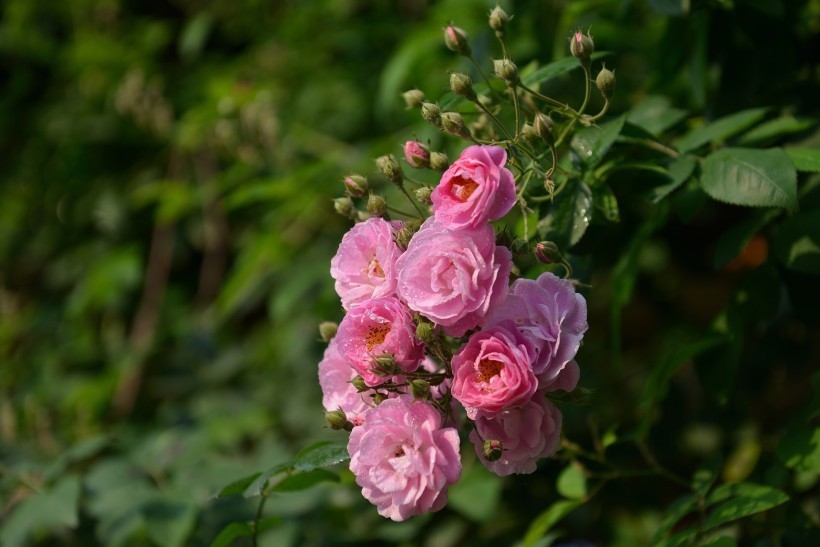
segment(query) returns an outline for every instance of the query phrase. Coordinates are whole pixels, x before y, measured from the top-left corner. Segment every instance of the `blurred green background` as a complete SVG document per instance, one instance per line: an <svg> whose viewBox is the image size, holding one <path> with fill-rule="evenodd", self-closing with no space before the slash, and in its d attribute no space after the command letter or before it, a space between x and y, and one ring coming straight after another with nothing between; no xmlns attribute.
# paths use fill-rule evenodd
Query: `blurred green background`
<svg viewBox="0 0 820 547"><path fill-rule="evenodd" d="M501 56L485 18L495 2L468 0L419 1L315 0L4 0L0 17L0 520L2 544L207 545L227 523L252 517L255 503L239 498L213 499L214 492L232 480L285 460L313 440L341 438L324 427L316 369L323 350L316 324L343 316L329 273L329 261L349 224L331 208L346 173L360 171L390 195L371 162L376 155L400 152L400 144L415 135L456 157L461 144L445 141L402 103L401 91L416 86L434 100L446 93L447 70L468 70L465 61L443 47L441 28L452 20L467 31L478 59ZM703 192L685 191L665 223L643 230L647 203L624 193L621 224L594 225L576 248L590 309L590 330L580 354L582 385L593 391L586 405L564 407L566 438L583 446L636 424L644 382L671 346L705 335L740 290L753 295L741 313L737 344L680 369L654 417L659 423L649 443L660 462L687 477L710 457L723 456L722 475L789 486L794 506L751 525L741 536L757 545L798 545L817 540L817 474L788 470L774 452L784 429L811 397L810 376L820 361L817 276L784 270L763 254L763 265L752 257L717 270L712 262L718 235L750 214L748 210L705 201ZM796 116L796 129L769 140L800 139L805 147L820 146L816 121L820 111L820 0L548 0L501 3L513 15L508 40L518 66L565 57L571 31L588 27L618 79L613 113L641 108L645 119L672 114L671 135L742 108L765 105L773 115ZM379 517L343 470L342 483L270 498L265 511L285 520L259 539L269 545L317 545L383 541L431 545L510 544L521 538L534 517L558 498L554 483L563 463L546 461L535 475L501 481L482 471L464 444L465 475L445 511L397 525ZM658 525L661 513L681 492L674 485L639 477L611 483L563 523L565 538L600 545L644 545ZM562 100L578 104L578 74L553 80L545 89ZM628 468L644 461L636 450L615 444L613 458ZM709 380L710 363L735 359L728 376ZM620 258L635 254L625 287ZM615 184L629 188L626 175Z"/></svg>

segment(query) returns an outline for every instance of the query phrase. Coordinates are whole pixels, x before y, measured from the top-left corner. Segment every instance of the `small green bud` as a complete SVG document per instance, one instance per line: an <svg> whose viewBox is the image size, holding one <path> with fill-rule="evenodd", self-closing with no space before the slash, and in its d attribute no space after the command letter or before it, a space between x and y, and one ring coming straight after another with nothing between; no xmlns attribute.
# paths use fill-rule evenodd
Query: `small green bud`
<svg viewBox="0 0 820 547"><path fill-rule="evenodd" d="M437 104L426 102L421 105L421 114L424 119L436 127L441 128L442 126L441 113L440 109Z"/></svg>
<svg viewBox="0 0 820 547"><path fill-rule="evenodd" d="M595 82L597 87L605 98L609 99L612 95L615 86L616 80L613 72L609 70L604 66L598 75Z"/></svg>
<svg viewBox="0 0 820 547"><path fill-rule="evenodd" d="M467 99L473 101L477 98L472 86L472 80L467 74L455 72L450 75L450 87L454 94L467 98Z"/></svg>
<svg viewBox="0 0 820 547"><path fill-rule="evenodd" d="M319 330L321 338L324 342L329 342L335 335L338 329L338 324L334 322L326 321L319 324Z"/></svg>
<svg viewBox="0 0 820 547"><path fill-rule="evenodd" d="M393 155L389 153L389 155L380 156L375 160L377 167L380 171L383 174L391 181L400 185L403 181L403 174L401 166Z"/></svg>
<svg viewBox="0 0 820 547"><path fill-rule="evenodd" d="M497 440L486 440L483 444L483 453L485 458L490 462L497 461L501 457L504 450L502 442Z"/></svg>
<svg viewBox="0 0 820 547"><path fill-rule="evenodd" d="M387 399L387 395L383 393L377 392L372 395L372 397L375 405L379 405L380 404L385 400Z"/></svg>
<svg viewBox="0 0 820 547"><path fill-rule="evenodd" d="M411 108L415 108L419 107L423 104L425 97L424 93L420 90L416 89L411 89L403 93L403 97L408 109Z"/></svg>
<svg viewBox="0 0 820 547"><path fill-rule="evenodd" d="M505 58L503 59L498 59L493 61L495 75L508 83L513 83L517 81L518 73L517 65L510 60Z"/></svg>
<svg viewBox="0 0 820 547"><path fill-rule="evenodd" d="M554 122L546 115L540 112L536 114L533 123L534 132L548 144L552 143L554 139L553 133L554 127Z"/></svg>
<svg viewBox="0 0 820 547"><path fill-rule="evenodd" d="M369 187L367 178L358 174L351 174L346 176L343 181L348 194L352 197L361 198L367 193Z"/></svg>
<svg viewBox="0 0 820 547"><path fill-rule="evenodd" d="M503 37L503 32L507 23L509 20L508 14L498 5L489 13L489 26L496 31L496 34L502 34L498 37Z"/></svg>
<svg viewBox="0 0 820 547"><path fill-rule="evenodd" d="M551 197L555 190L555 183L553 179L551 178L546 178L544 184L545 189Z"/></svg>
<svg viewBox="0 0 820 547"><path fill-rule="evenodd" d="M446 171L449 167L449 160L446 154L438 152L431 152L430 161L430 167L437 171Z"/></svg>
<svg viewBox="0 0 820 547"><path fill-rule="evenodd" d="M538 261L544 264L562 263L564 259L558 247L554 242L548 241L540 242L536 245L535 254Z"/></svg>
<svg viewBox="0 0 820 547"><path fill-rule="evenodd" d="M432 205L431 196L433 188L427 186L423 186L415 190L415 195L417 200L422 204L428 206Z"/></svg>
<svg viewBox="0 0 820 547"><path fill-rule="evenodd" d="M353 424L347 420L345 413L341 410L337 410L335 411L331 411L325 412L325 419L328 426L334 430L345 430L349 431L353 429Z"/></svg>
<svg viewBox="0 0 820 547"><path fill-rule="evenodd" d="M464 123L463 117L457 112L444 112L441 117L444 129L449 133L459 136L469 136L469 133Z"/></svg>
<svg viewBox="0 0 820 547"><path fill-rule="evenodd" d="M395 241L398 247L403 250L406 250L412 238L415 233L414 229L406 223L402 223L401 228L396 232Z"/></svg>
<svg viewBox="0 0 820 547"><path fill-rule="evenodd" d="M365 391L371 388L367 385L364 380L360 375L356 375L350 382L353 387L359 392Z"/></svg>
<svg viewBox="0 0 820 547"><path fill-rule="evenodd" d="M334 206L335 211L342 216L349 218L354 218L356 214L356 210L353 202L350 197L345 196L333 200Z"/></svg>
<svg viewBox="0 0 820 547"><path fill-rule="evenodd" d="M396 363L393 355L389 354L380 354L375 356L372 364L373 371L377 374L385 376L400 374L402 371Z"/></svg>
<svg viewBox="0 0 820 547"><path fill-rule="evenodd" d="M367 212L371 215L375 217L381 217L386 213L387 209L387 204L385 198L379 195L375 194L370 194L367 204Z"/></svg>
<svg viewBox="0 0 820 547"><path fill-rule="evenodd" d="M570 50L572 55L578 59L583 63L589 61L594 50L594 43L591 36L583 34L578 30L571 39Z"/></svg>
<svg viewBox="0 0 820 547"><path fill-rule="evenodd" d="M444 41L447 48L462 55L466 56L470 56L470 50L467 33L462 29L449 24L444 30Z"/></svg>
<svg viewBox="0 0 820 547"><path fill-rule="evenodd" d="M422 379L414 379L410 381L411 392L415 400L424 400L429 399L430 395L430 384L426 381Z"/></svg>
<svg viewBox="0 0 820 547"><path fill-rule="evenodd" d="M540 137L536 132L532 124L525 122L522 128L522 133L525 140L532 142L538 140Z"/></svg>
<svg viewBox="0 0 820 547"><path fill-rule="evenodd" d="M417 339L428 344L432 342L435 338L435 327L429 322L425 320L421 320L417 325L415 334Z"/></svg>

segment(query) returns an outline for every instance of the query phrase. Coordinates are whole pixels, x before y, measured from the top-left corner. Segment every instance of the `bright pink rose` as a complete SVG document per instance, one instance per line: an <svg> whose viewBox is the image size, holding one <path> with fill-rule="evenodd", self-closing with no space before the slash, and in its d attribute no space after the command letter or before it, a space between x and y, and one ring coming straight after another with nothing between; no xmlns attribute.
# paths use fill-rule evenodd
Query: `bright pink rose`
<svg viewBox="0 0 820 547"><path fill-rule="evenodd" d="M415 371L424 357L423 344L415 338L415 326L409 313L399 300L394 297L382 297L368 300L350 310L339 325L337 336L340 352L369 386L374 386L389 379L374 372L375 355L391 354L399 368L406 372Z"/></svg>
<svg viewBox="0 0 820 547"><path fill-rule="evenodd" d="M332 258L330 272L335 281L335 288L341 299L343 307L348 310L370 298L394 295L396 285L396 275L395 264L402 251L395 243L394 235L401 225L397 222L388 222L379 217L374 217L353 226L343 237L336 255Z"/></svg>
<svg viewBox="0 0 820 547"><path fill-rule="evenodd" d="M459 480L461 472L458 431L454 428L441 428L441 415L430 405L423 402L414 402L412 396L402 396L386 401L366 412L364 424L352 430L347 448L351 456L350 466L364 497L377 506L379 514L395 521L402 521L412 516L442 509L447 500L447 487Z"/></svg>
<svg viewBox="0 0 820 547"><path fill-rule="evenodd" d="M531 361L534 355L533 348L512 324L502 324L485 329L472 335L453 357L451 365L453 374L451 391L453 396L464 406L470 419L474 419L480 413L495 413L527 403L535 393L538 386L538 382L532 370Z"/></svg>
<svg viewBox="0 0 820 547"><path fill-rule="evenodd" d="M431 194L436 220L450 229L458 230L481 227L489 221L500 219L516 204L516 190L512 173L504 167L507 155L504 149L496 146L479 145L467 147L458 159L443 174L440 182Z"/></svg>
<svg viewBox="0 0 820 547"><path fill-rule="evenodd" d="M417 141L407 141L404 146L404 153L407 163L411 166L417 168L424 168L429 167L430 161L429 147Z"/></svg>
<svg viewBox="0 0 820 547"><path fill-rule="evenodd" d="M367 402L372 400L369 396L371 391L360 393L349 383L357 373L339 352L336 336L330 342L324 353L324 357L318 366L319 381L323 394L322 403L326 411L335 411L341 409L350 421L357 425L361 424L361 415L371 406Z"/></svg>
<svg viewBox="0 0 820 547"><path fill-rule="evenodd" d="M397 290L400 297L413 310L442 326L445 333L451 336L461 336L468 330L482 325L490 308L501 303L505 297L512 263L510 251L505 247L495 245L494 229L488 224L477 230L450 230L430 217L413 237L407 249L395 264L398 272Z"/></svg>
<svg viewBox="0 0 820 547"><path fill-rule="evenodd" d="M562 419L560 410L547 400L543 393L539 391L529 402L522 406L503 411L497 414L488 416L482 415L475 420L475 429L470 434L470 440L474 443L478 455L485 467L496 474L502 476L513 474L529 474L536 470L538 460L554 454L559 444ZM502 453L500 458L492 463L484 456L482 439L501 441Z"/></svg>
<svg viewBox="0 0 820 547"><path fill-rule="evenodd" d="M551 383L575 356L579 348L584 334L588 328L586 303L584 297L576 293L571 283L547 272L542 274L536 281L522 278L515 281L510 288L508 296L502 305L494 308L487 320L486 325L492 325L504 321L513 321L517 327L534 346L537 353L533 366L536 375L544 387Z"/></svg>

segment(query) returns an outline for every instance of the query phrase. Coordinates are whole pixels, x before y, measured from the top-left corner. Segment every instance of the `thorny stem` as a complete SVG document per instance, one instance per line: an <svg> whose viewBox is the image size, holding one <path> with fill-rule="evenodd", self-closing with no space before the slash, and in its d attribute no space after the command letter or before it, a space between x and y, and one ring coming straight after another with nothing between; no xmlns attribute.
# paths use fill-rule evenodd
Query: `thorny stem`
<svg viewBox="0 0 820 547"><path fill-rule="evenodd" d="M484 112L499 128L505 135L509 140L514 141L514 137L510 134L506 128L495 115L480 102L477 99L473 101L476 106Z"/></svg>
<svg viewBox="0 0 820 547"><path fill-rule="evenodd" d="M550 104L560 113L568 117L578 115L569 105L560 102L552 98L542 94L530 88L519 81L518 84L522 89L539 99Z"/></svg>
<svg viewBox="0 0 820 547"><path fill-rule="evenodd" d="M563 129L556 143L556 146L560 145L578 120L583 115L589 100L591 84L591 77L589 63L587 62L581 64L584 71L585 83L585 94L583 103L575 115Z"/></svg>

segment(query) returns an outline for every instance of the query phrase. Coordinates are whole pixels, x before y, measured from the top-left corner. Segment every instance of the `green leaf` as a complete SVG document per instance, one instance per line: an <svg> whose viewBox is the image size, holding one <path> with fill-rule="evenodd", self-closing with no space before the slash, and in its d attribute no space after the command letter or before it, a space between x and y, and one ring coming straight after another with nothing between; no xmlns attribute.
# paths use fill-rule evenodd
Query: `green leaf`
<svg viewBox="0 0 820 547"><path fill-rule="evenodd" d="M214 497L224 497L241 494L249 486L263 474L260 471L234 481L222 488Z"/></svg>
<svg viewBox="0 0 820 547"><path fill-rule="evenodd" d="M782 504L789 500L788 496L780 490L767 486L748 483L722 485L715 489L707 498L707 506L717 505L707 517L704 523L704 530L713 529L726 523L746 517L772 508Z"/></svg>
<svg viewBox="0 0 820 547"><path fill-rule="evenodd" d="M766 113L767 108L753 108L737 112L695 129L675 141L676 148L683 153L692 151L707 143L722 143L728 138L744 130L762 120Z"/></svg>
<svg viewBox="0 0 820 547"><path fill-rule="evenodd" d="M295 461L292 467L297 471L309 471L316 468L330 466L348 460L350 457L345 444L322 441L313 444L307 447L298 453Z"/></svg>
<svg viewBox="0 0 820 547"><path fill-rule="evenodd" d="M776 453L786 466L797 471L806 472L820 472L820 428L807 425L801 428L792 428L785 433L777 448Z"/></svg>
<svg viewBox="0 0 820 547"><path fill-rule="evenodd" d="M736 542L733 538L726 536L716 536L705 540L700 543L699 547L734 547L738 544Z"/></svg>
<svg viewBox="0 0 820 547"><path fill-rule="evenodd" d="M731 227L722 234L718 240L716 247L714 262L715 268L721 268L734 258L741 253L751 240L753 236L769 223L773 219L780 214L780 210L770 210L766 211L757 211L741 222Z"/></svg>
<svg viewBox="0 0 820 547"><path fill-rule="evenodd" d="M581 468L575 465L568 466L559 474L556 485L557 491L563 496L570 499L579 499L584 497L587 493L586 478Z"/></svg>
<svg viewBox="0 0 820 547"><path fill-rule="evenodd" d="M593 203L603 214L606 219L612 222L620 222L620 214L617 199L609 186L605 185L600 185L593 189Z"/></svg>
<svg viewBox="0 0 820 547"><path fill-rule="evenodd" d="M9 547L15 547L28 544L32 534L40 534L63 527L75 528L78 524L78 506L80 491L80 481L77 476L71 475L63 478L48 490L34 494L21 502L4 521L0 535L0 544Z"/></svg>
<svg viewBox="0 0 820 547"><path fill-rule="evenodd" d="M789 157L779 148L764 150L737 148L726 148L712 154L703 161L701 184L705 192L716 200L736 205L757 206L774 206L783 207L793 210L797 209L797 199L796 172Z"/></svg>
<svg viewBox="0 0 820 547"><path fill-rule="evenodd" d="M738 140L738 144L745 146L766 144L775 139L783 136L801 132L815 125L817 121L806 118L796 118L790 115L786 115L768 121L763 123L745 134Z"/></svg>
<svg viewBox="0 0 820 547"><path fill-rule="evenodd" d="M570 247L576 244L587 230L591 219L592 195L590 188L586 183L576 180L570 180L548 214L538 222L538 229L543 239L555 241L561 247Z"/></svg>
<svg viewBox="0 0 820 547"><path fill-rule="evenodd" d="M192 501L184 500L157 499L144 505L142 511L149 537L158 545L169 547L180 547L186 544L195 524L198 512L197 507Z"/></svg>
<svg viewBox="0 0 820 547"><path fill-rule="evenodd" d="M786 220L778 228L774 238L775 255L788 268L795 271L812 274L820 274L820 210L815 210L808 212L802 213Z"/></svg>
<svg viewBox="0 0 820 547"><path fill-rule="evenodd" d="M473 465L465 472L460 481L450 488L448 496L448 504L472 520L478 522L483 522L492 517L497 511L501 493L502 481L498 476L491 473L482 465Z"/></svg>
<svg viewBox="0 0 820 547"><path fill-rule="evenodd" d="M687 116L687 111L672 107L670 99L664 96L648 96L630 110L628 114L627 121L639 126L656 136L660 135L670 128L675 126Z"/></svg>
<svg viewBox="0 0 820 547"><path fill-rule="evenodd" d="M524 537L523 542L525 547L532 547L556 524L563 518L583 503L581 500L566 500L556 502L534 519Z"/></svg>
<svg viewBox="0 0 820 547"><path fill-rule="evenodd" d="M249 537L253 535L253 528L250 523L242 522L234 522L227 525L211 543L209 547L227 547L231 545L235 539L243 537Z"/></svg>
<svg viewBox="0 0 820 547"><path fill-rule="evenodd" d="M665 511L662 519L651 541L653 545L658 544L675 526L682 518L697 508L697 498L691 494L686 494L673 502Z"/></svg>
<svg viewBox="0 0 820 547"><path fill-rule="evenodd" d="M321 468L317 468L309 471L299 472L285 478L272 489L278 492L291 492L304 490L323 482L339 482L339 476L332 472Z"/></svg>
<svg viewBox="0 0 820 547"><path fill-rule="evenodd" d="M659 202L687 181L694 171L697 162L693 156L684 155L677 158L671 162L667 168L667 172L669 180L668 182L652 188L648 196L653 203Z"/></svg>
<svg viewBox="0 0 820 547"><path fill-rule="evenodd" d="M593 126L581 129L573 136L570 147L578 156L587 168L593 168L599 164L619 135L625 123L625 116L622 115L610 121L599 126Z"/></svg>
<svg viewBox="0 0 820 547"><path fill-rule="evenodd" d="M527 86L530 87L561 75L576 69L580 69L581 65L577 58L571 57L567 57L548 64L538 69L531 74L522 78L523 83ZM592 61L596 61L612 54L611 52L603 51L598 52L594 52L591 57Z"/></svg>
<svg viewBox="0 0 820 547"><path fill-rule="evenodd" d="M279 464L257 475L257 478L252 481L242 492L243 497L248 498L258 497L264 493L270 478L283 472L291 468L291 464Z"/></svg>
<svg viewBox="0 0 820 547"><path fill-rule="evenodd" d="M801 148L786 148L785 151L793 163L797 171L804 172L820 172L820 150Z"/></svg>
<svg viewBox="0 0 820 547"><path fill-rule="evenodd" d="M694 473L692 483L692 489L697 497L705 497L717 478L721 468L722 458L717 456L710 459L704 466L700 468Z"/></svg>

